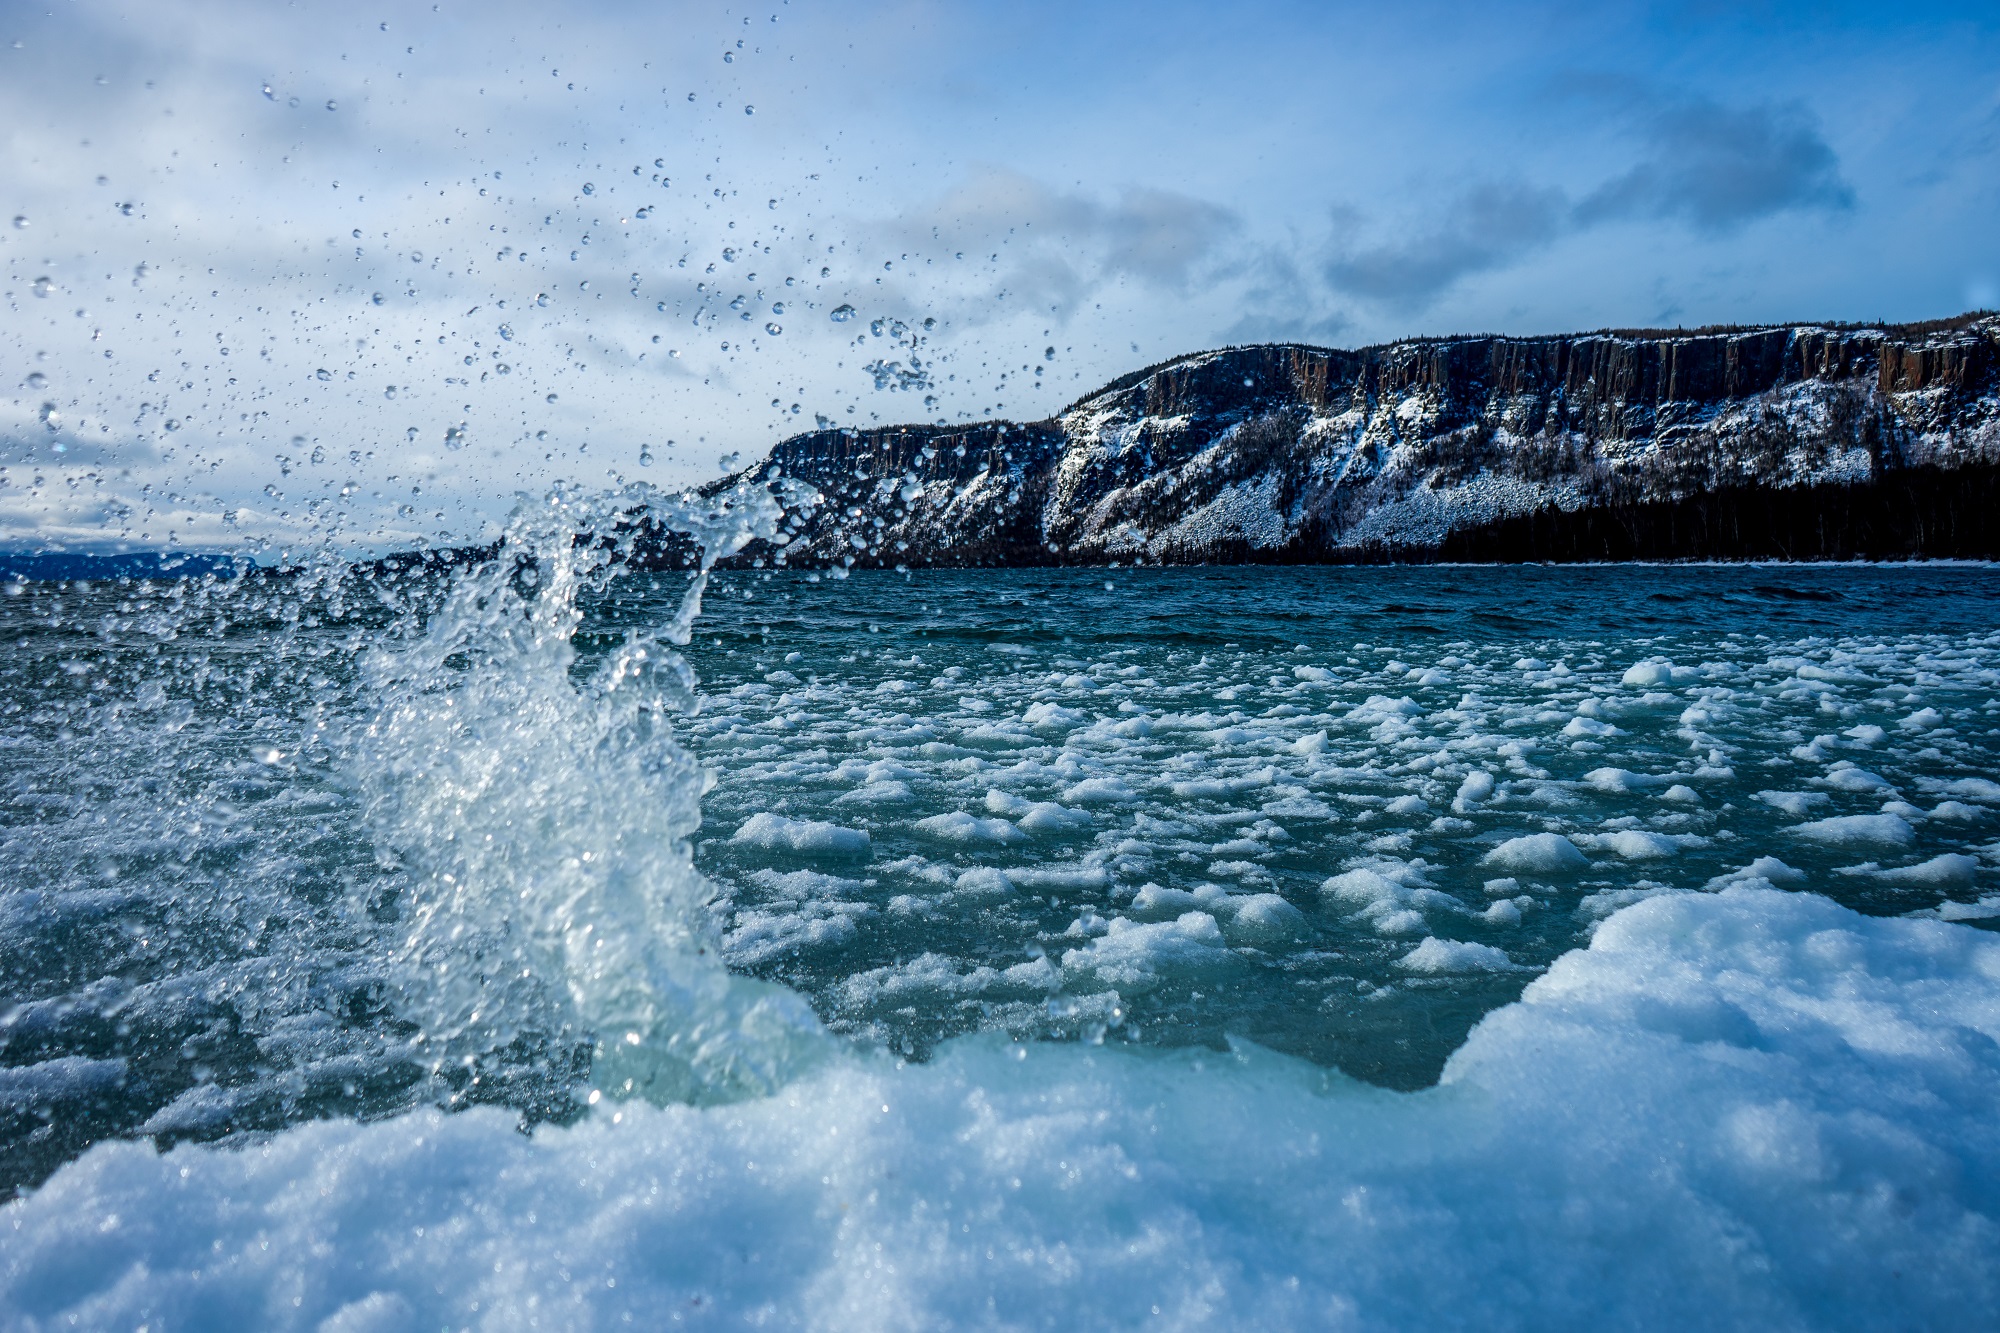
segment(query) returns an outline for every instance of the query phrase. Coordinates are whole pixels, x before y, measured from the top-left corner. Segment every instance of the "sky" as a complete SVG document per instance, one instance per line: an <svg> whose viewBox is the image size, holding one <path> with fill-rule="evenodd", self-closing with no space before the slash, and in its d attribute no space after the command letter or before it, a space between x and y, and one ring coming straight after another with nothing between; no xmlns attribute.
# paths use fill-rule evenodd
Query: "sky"
<svg viewBox="0 0 2000 1333"><path fill-rule="evenodd" d="M2000 9L1989 5L1740 4L830 3L705 4L184 0L0 0L0 547L243 551L267 561L321 542L363 552L470 541L551 485L694 484L813 425L1043 418L1124 371L1211 346L1276 339L1352 348L1408 336L1741 323L1928 319L2000 302Z"/></svg>

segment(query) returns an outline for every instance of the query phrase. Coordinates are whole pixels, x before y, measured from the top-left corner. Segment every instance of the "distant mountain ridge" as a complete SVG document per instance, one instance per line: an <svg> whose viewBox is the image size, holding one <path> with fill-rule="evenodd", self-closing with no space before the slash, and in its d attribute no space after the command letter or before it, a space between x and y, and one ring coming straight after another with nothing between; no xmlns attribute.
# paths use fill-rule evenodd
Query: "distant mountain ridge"
<svg viewBox="0 0 2000 1333"><path fill-rule="evenodd" d="M737 559L814 566L956 566L1710 558L1997 557L2000 541L2000 316L1985 313L1915 325L1808 325L1669 331L1613 331L1569 336L1422 338L1352 351L1277 343L1194 353L1121 377L1044 422L817 430L782 441L752 472L776 467L819 488L826 501L780 547L758 542Z"/></svg>

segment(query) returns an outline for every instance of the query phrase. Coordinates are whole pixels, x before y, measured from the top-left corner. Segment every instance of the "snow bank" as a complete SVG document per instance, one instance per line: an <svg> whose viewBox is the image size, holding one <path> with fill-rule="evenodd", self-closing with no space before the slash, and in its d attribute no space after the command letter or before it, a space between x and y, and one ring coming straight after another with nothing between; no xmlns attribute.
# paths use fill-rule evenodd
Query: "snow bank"
<svg viewBox="0 0 2000 1333"><path fill-rule="evenodd" d="M1625 910L1475 1030L1432 1091L1391 1094L1252 1048L1169 1052L961 1040L924 1066L842 1056L771 1098L703 1109L602 1104L580 1125L522 1136L502 1110L309 1124L231 1149L104 1143L0 1214L0 1306L7 1327L581 1328L692 1322L838 1328L1017 1326L1844 1328L1985 1326L2000 1300L2000 1123L2000 939L1941 921L1865 919L1815 896L1738 888L1716 895L1665 894Z"/></svg>

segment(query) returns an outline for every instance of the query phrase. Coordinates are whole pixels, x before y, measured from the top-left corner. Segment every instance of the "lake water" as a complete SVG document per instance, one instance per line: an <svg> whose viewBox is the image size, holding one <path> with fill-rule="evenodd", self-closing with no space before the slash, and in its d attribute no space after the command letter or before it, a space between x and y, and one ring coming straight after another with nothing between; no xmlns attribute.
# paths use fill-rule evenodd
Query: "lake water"
<svg viewBox="0 0 2000 1333"><path fill-rule="evenodd" d="M1977 1309L1996 1289L1994 1088L2000 1085L2000 883L2000 577L1987 567L1257 568L718 574L693 620L682 576L573 571L565 530L539 548L539 572L428 580L14 584L2 600L0 1176L0 1322L366 1328L646 1322L1399 1324L1440 1314L1496 1325L1556 1311L1830 1324Z"/></svg>

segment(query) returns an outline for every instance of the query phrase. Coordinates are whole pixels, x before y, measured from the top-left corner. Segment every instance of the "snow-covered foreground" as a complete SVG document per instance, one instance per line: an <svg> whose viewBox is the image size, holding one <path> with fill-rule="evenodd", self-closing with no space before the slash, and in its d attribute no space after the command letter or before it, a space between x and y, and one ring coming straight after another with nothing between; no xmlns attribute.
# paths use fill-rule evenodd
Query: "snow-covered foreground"
<svg viewBox="0 0 2000 1333"><path fill-rule="evenodd" d="M1623 910L1474 1031L1434 1090L1396 1094L1253 1048L1230 1054L959 1039L922 1066L840 1053L770 1098L701 1110L603 1102L580 1124L523 1135L501 1110L296 1125L264 1140L157 1153L145 1143L102 1144L0 1213L0 1327L41 1328L504 1329L745 1324L870 1329L964 1327L1977 1327L2000 1300L2000 939L1945 921L1868 919L1819 897L1755 885L1654 897Z"/></svg>

